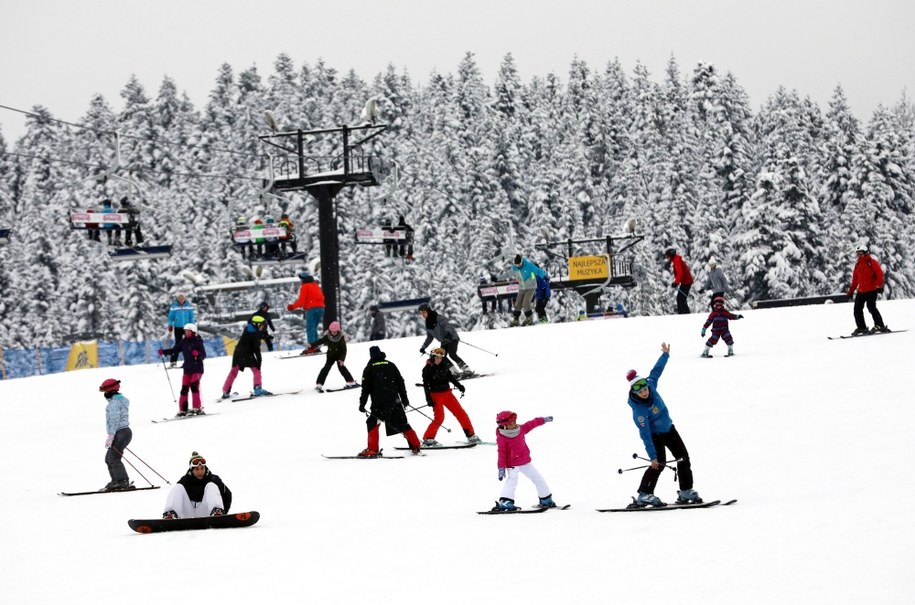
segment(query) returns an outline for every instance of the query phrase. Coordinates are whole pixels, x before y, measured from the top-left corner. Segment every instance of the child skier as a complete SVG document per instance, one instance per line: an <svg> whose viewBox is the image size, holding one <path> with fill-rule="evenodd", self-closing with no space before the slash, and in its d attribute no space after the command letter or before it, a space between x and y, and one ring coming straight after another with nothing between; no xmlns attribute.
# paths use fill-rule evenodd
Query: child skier
<svg viewBox="0 0 915 605"><path fill-rule="evenodd" d="M347 335L343 333L339 321L332 321L328 329L320 339L309 343L310 349L317 349L322 345L327 345L326 363L320 371L316 381L315 390L322 393L324 383L332 366L336 364L339 371L346 382L345 388L355 388L359 386L344 364L347 352Z"/></svg>
<svg viewBox="0 0 915 605"><path fill-rule="evenodd" d="M530 451L526 443L525 435L535 428L553 420L552 416L535 418L521 425L516 424L517 414L510 411L503 411L498 414L496 419L498 427L496 436L498 452L498 477L500 481L507 479L493 511L512 511L520 509L514 505L514 495L517 484L519 473L528 477L536 487L539 499L538 508L551 508L556 507L550 490L545 480L531 462Z"/></svg>
<svg viewBox="0 0 915 605"><path fill-rule="evenodd" d="M718 296L713 299L713 310L709 315L701 331L701 336L705 337L707 328L711 325L712 333L706 343L706 347L702 353L701 357L711 357L710 352L711 348L716 345L719 339L723 338L728 347L727 357L734 355L733 346L733 339L729 330L728 320L738 320L743 318L741 314L735 315L731 313L724 308L724 297Z"/></svg>
<svg viewBox="0 0 915 605"><path fill-rule="evenodd" d="M107 438L105 446L107 450L105 460L111 480L101 491L116 491L133 489L122 461L123 454L132 437L132 432L129 426L129 400L119 392L120 384L119 380L109 378L104 381L99 388L108 402L106 408L106 418Z"/></svg>
<svg viewBox="0 0 915 605"><path fill-rule="evenodd" d="M202 406L200 391L200 381L204 372L204 360L206 356L206 350L202 339L197 333L197 324L189 323L184 325L184 338L173 347L168 349L158 349L159 357L181 352L184 361L183 368L182 384L178 401L179 411L175 416L183 417L188 415L188 392L191 391L192 403L193 407L190 413L194 415L200 415L205 413Z"/></svg>
<svg viewBox="0 0 915 605"><path fill-rule="evenodd" d="M247 324L235 347L232 358L232 366L223 386L222 399L230 399L232 386L239 372L250 367L253 377L253 395L257 397L271 395L272 393L262 388L261 368L262 364L261 341L266 331L266 319L259 315L254 315Z"/></svg>

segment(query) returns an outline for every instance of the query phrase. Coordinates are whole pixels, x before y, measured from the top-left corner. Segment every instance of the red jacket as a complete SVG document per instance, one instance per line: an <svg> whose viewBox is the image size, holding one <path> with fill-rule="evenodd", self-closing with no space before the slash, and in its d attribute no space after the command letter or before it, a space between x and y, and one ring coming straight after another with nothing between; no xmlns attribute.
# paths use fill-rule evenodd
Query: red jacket
<svg viewBox="0 0 915 605"><path fill-rule="evenodd" d="M692 285L694 282L693 277L687 265L680 255L674 255L671 260L674 274L674 285Z"/></svg>
<svg viewBox="0 0 915 605"><path fill-rule="evenodd" d="M851 285L848 291L848 296L851 297L854 293L856 289L862 294L874 291L884 287L884 273L878 261L868 254L863 254L857 260L853 273Z"/></svg>
<svg viewBox="0 0 915 605"><path fill-rule="evenodd" d="M320 287L315 281L302 282L297 300L286 307L289 311L300 308L304 310L319 307L323 308L325 305L325 299Z"/></svg>

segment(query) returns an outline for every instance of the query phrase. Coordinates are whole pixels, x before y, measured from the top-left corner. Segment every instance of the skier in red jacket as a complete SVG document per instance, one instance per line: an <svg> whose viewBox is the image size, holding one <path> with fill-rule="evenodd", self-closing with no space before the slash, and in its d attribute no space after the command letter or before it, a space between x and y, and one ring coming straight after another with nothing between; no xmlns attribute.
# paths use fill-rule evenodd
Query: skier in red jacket
<svg viewBox="0 0 915 605"><path fill-rule="evenodd" d="M867 245L861 242L856 248L857 259L853 272L851 284L848 290L849 299L857 291L855 298L853 314L857 326L851 336L856 336L869 333L864 317L863 311L865 304L872 317L875 325L871 332L875 333L891 331L885 326L881 315L876 306L877 296L884 290L884 273L878 261L870 255Z"/></svg>
<svg viewBox="0 0 915 605"><path fill-rule="evenodd" d="M678 314L689 314L690 310L688 305L687 298L692 285L694 281L688 266L672 246L665 251L665 256L668 262L671 264L674 275L672 286L677 289L676 301Z"/></svg>

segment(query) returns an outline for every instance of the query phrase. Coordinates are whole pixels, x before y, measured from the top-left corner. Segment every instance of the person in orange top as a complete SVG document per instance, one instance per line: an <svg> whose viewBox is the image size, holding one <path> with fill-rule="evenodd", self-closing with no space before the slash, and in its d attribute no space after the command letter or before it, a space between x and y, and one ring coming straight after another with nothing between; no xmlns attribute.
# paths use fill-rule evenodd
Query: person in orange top
<svg viewBox="0 0 915 605"><path fill-rule="evenodd" d="M323 321L325 302L323 293L319 285L307 271L299 273L301 284L297 300L291 304L287 306L287 310L292 311L296 309L302 309L304 313L306 322L306 333L309 344L318 341L318 324ZM301 354L309 354L317 352L320 347L309 347Z"/></svg>
<svg viewBox="0 0 915 605"><path fill-rule="evenodd" d="M689 314L690 310L688 305L687 298L692 285L694 281L688 266L674 248L668 248L665 252L665 256L667 260L671 265L674 275L674 280L671 285L677 289L676 301L678 314Z"/></svg>
<svg viewBox="0 0 915 605"><path fill-rule="evenodd" d="M877 297L884 290L884 273L878 261L870 255L867 245L862 243L856 246L857 261L853 270L852 280L847 294L850 299L856 291L853 314L857 326L851 336L857 336L869 333L864 317L863 311L865 304L874 321L874 327L872 333L886 332L890 331L885 325L882 317L876 306Z"/></svg>

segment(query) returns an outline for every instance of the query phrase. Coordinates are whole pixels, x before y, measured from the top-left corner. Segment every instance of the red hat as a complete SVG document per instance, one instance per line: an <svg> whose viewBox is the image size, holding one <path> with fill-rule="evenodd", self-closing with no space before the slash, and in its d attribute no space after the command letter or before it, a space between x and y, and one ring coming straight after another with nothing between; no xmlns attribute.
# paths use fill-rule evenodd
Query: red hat
<svg viewBox="0 0 915 605"><path fill-rule="evenodd" d="M116 379L110 378L104 381L99 388L99 391L104 393L113 392L118 392L119 390L120 381Z"/></svg>
<svg viewBox="0 0 915 605"><path fill-rule="evenodd" d="M500 427L509 424L517 419L517 414L513 412L509 411L503 411L498 413L496 419L497 423Z"/></svg>

